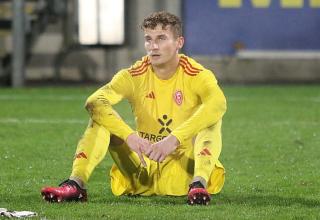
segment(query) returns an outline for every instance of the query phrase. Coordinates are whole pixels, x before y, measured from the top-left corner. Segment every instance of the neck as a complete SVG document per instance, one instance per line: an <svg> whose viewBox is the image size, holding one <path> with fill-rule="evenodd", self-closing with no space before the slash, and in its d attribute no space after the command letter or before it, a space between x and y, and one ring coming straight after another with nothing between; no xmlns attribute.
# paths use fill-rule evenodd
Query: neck
<svg viewBox="0 0 320 220"><path fill-rule="evenodd" d="M167 63L160 65L156 65L152 66L154 71L158 78L165 80L169 79L173 76L177 69L179 65L179 56L177 55L176 57Z"/></svg>

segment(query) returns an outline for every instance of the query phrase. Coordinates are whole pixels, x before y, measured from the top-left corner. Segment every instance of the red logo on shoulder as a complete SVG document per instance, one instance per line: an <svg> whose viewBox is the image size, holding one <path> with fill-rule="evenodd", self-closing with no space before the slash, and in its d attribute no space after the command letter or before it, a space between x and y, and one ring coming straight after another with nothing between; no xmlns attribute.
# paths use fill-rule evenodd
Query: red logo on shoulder
<svg viewBox="0 0 320 220"><path fill-rule="evenodd" d="M176 103L176 104L180 106L182 104L183 100L183 95L181 91L179 90L175 92L173 96L175 97L173 97Z"/></svg>

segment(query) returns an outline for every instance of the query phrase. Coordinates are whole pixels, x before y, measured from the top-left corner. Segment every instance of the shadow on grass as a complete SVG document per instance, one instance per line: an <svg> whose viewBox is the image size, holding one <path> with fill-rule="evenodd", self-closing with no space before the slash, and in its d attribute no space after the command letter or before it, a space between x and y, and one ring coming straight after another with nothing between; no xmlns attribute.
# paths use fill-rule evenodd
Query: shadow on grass
<svg viewBox="0 0 320 220"><path fill-rule="evenodd" d="M116 203L120 205L122 204L125 205L131 204L140 205L138 204L144 205L148 204L149 206L166 205L172 206L173 205L186 205L187 200L186 196L175 197L171 196L118 196L114 196L112 195L104 198L100 196L96 198L91 198L91 202L96 203L102 203L109 204Z"/></svg>
<svg viewBox="0 0 320 220"><path fill-rule="evenodd" d="M230 195L221 193L220 195L212 196L212 200L211 204L220 206L227 205L243 205L255 207L264 206L271 206L288 207L292 206L297 205L310 208L315 208L320 206L320 200L311 199L300 197L283 197L276 195L242 195L238 194ZM147 204L152 206L163 205L186 205L187 197L185 196L176 197L170 196L132 196L121 196L119 197L109 196L106 198L99 196L96 198L92 198L91 202L96 203L104 203L106 204L113 203L126 205L130 203L139 205L140 204L145 205Z"/></svg>

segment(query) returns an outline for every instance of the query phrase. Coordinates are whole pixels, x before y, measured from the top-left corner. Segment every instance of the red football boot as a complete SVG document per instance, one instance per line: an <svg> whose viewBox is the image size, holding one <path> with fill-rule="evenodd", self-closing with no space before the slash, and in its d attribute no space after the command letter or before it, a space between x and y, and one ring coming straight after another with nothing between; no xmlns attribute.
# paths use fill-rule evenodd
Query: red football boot
<svg viewBox="0 0 320 220"><path fill-rule="evenodd" d="M209 205L209 203L211 199L210 195L200 181L197 181L190 184L190 186L188 194L188 204L191 205Z"/></svg>
<svg viewBox="0 0 320 220"><path fill-rule="evenodd" d="M64 202L74 201L81 202L86 202L87 200L87 193L85 189L80 188L78 184L75 181L71 180L66 180L59 185L59 187L46 187L42 188L41 193L43 199L49 202L59 202L57 203Z"/></svg>

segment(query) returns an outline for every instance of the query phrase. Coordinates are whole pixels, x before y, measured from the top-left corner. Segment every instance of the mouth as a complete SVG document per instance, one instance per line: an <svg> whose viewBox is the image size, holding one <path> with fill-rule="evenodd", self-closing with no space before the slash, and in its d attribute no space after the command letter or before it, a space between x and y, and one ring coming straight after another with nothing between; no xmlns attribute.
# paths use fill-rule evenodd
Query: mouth
<svg viewBox="0 0 320 220"><path fill-rule="evenodd" d="M160 54L150 54L150 57L155 58L161 57L160 56Z"/></svg>
<svg viewBox="0 0 320 220"><path fill-rule="evenodd" d="M160 55L156 54L152 55L151 54L151 59L156 60L160 59Z"/></svg>

